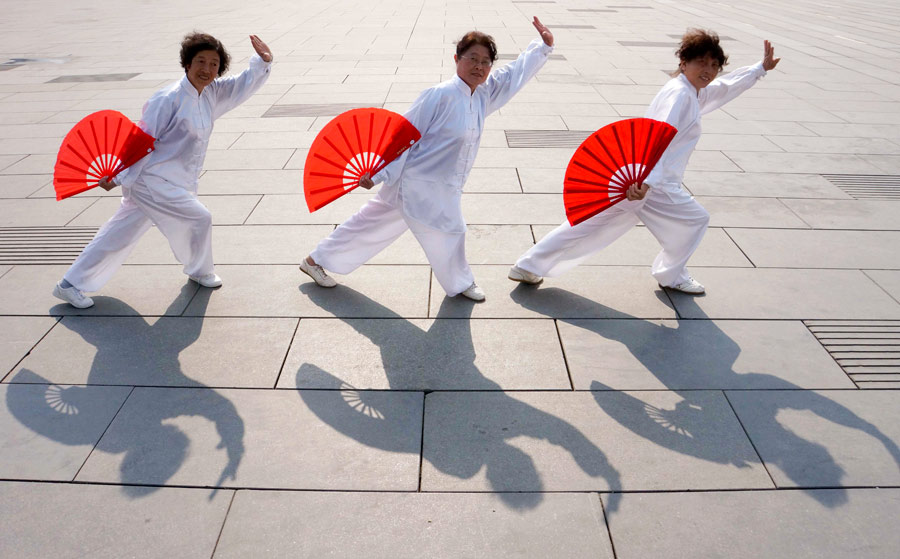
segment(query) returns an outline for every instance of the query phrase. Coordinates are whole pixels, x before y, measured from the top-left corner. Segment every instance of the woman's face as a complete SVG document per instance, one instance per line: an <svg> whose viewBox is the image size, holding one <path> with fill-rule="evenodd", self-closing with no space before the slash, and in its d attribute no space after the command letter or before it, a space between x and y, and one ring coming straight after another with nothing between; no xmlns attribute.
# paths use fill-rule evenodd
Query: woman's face
<svg viewBox="0 0 900 559"><path fill-rule="evenodd" d="M492 64L488 48L479 44L475 44L470 47L460 56L454 55L457 67L457 75L473 90L486 81L491 71Z"/></svg>
<svg viewBox="0 0 900 559"><path fill-rule="evenodd" d="M689 61L681 61L680 68L682 72L688 80L698 91L708 85L711 81L715 79L721 69L718 60L708 54L700 58L696 58Z"/></svg>
<svg viewBox="0 0 900 559"><path fill-rule="evenodd" d="M220 63L220 58L218 54L215 50L204 50L197 53L193 58L186 70L189 81L200 91L206 86L210 84L218 75L218 71Z"/></svg>

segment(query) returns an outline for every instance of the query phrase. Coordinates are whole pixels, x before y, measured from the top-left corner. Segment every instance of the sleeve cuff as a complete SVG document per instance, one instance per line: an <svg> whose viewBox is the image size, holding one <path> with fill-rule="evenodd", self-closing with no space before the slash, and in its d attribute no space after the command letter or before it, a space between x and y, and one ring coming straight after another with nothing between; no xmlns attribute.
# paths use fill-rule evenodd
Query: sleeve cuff
<svg viewBox="0 0 900 559"><path fill-rule="evenodd" d="M762 60L760 61L751 67L753 71L761 77L766 76L768 72L764 69Z"/></svg>

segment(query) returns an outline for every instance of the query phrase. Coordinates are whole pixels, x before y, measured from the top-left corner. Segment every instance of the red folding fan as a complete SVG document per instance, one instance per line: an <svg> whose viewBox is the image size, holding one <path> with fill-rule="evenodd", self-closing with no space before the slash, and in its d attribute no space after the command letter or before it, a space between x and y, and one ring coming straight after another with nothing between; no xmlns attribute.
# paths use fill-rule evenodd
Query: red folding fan
<svg viewBox="0 0 900 559"><path fill-rule="evenodd" d="M89 115L83 119L67 134L60 148L54 171L54 186L58 201L96 187L102 177L113 177L123 170L129 167L152 151L155 139L143 131L124 115L116 111L104 110Z"/></svg>
<svg viewBox="0 0 900 559"><path fill-rule="evenodd" d="M565 173L563 197L567 217L571 225L576 225L625 199L628 188L636 184L640 186L650 173L677 132L675 128L664 122L643 118L637 118L615 122L600 129L582 143L572 157Z"/></svg>
<svg viewBox="0 0 900 559"><path fill-rule="evenodd" d="M387 110L378 108L352 109L334 118L319 133L312 144L305 163L304 174L304 191L309 210L313 212L357 187L360 179L366 173L374 175L412 146L421 136L418 130L402 116Z"/></svg>

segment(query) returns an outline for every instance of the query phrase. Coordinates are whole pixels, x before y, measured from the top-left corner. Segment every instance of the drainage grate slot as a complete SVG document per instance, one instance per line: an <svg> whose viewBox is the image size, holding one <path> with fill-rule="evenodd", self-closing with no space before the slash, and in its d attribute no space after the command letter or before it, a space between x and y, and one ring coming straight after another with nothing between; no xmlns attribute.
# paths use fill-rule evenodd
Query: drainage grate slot
<svg viewBox="0 0 900 559"><path fill-rule="evenodd" d="M93 227L20 227L18 228L0 228L0 264L11 265L34 264L70 264L93 238L99 228Z"/></svg>
<svg viewBox="0 0 900 559"><path fill-rule="evenodd" d="M822 176L847 194L856 199L900 200L900 175L864 175L842 174L823 174Z"/></svg>
<svg viewBox="0 0 900 559"><path fill-rule="evenodd" d="M267 110L262 116L265 118L280 117L304 117L335 116L347 111L359 108L374 107L381 108L383 103L362 104L344 103L339 104L286 104L274 105Z"/></svg>
<svg viewBox="0 0 900 559"><path fill-rule="evenodd" d="M900 321L843 321L809 320L804 323L814 335L854 382L861 388L871 388L900 387Z"/></svg>
<svg viewBox="0 0 900 559"><path fill-rule="evenodd" d="M595 131L545 130L504 130L509 148L576 148Z"/></svg>
<svg viewBox="0 0 900 559"><path fill-rule="evenodd" d="M130 80L134 77L140 75L137 73L122 73L118 74L108 74L86 75L63 75L48 81L47 83L70 83L93 82L101 82L124 81Z"/></svg>

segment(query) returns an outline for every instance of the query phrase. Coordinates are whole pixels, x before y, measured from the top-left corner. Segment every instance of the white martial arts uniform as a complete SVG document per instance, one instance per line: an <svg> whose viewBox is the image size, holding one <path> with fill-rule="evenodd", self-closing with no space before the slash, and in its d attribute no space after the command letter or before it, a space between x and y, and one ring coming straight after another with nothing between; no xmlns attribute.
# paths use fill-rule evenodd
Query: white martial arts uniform
<svg viewBox="0 0 900 559"><path fill-rule="evenodd" d="M532 42L515 61L493 72L473 93L468 85L458 76L424 91L403 116L422 133L419 142L375 176L372 181L385 183L378 194L318 245L311 255L317 264L334 273L347 274L366 262L390 244L409 228L422 247L438 281L449 296L456 296L474 283L474 278L466 260L464 246L466 226L461 209L461 197L463 186L475 160L486 116L502 107L530 80L545 63L552 49L539 39Z"/></svg>
<svg viewBox="0 0 900 559"><path fill-rule="evenodd" d="M155 93L144 106L139 127L156 139L154 151L117 176L114 183L121 185L123 193L122 202L116 212L79 256L63 277L81 291L97 291L105 284L124 261L142 235L154 224L166 237L175 256L184 266L184 273L195 278L213 273L211 222L210 212L197 199L198 180L215 120L247 99L263 85L269 76L271 65L254 54L248 68L239 75L216 79L199 93L185 76L179 81Z"/></svg>
<svg viewBox="0 0 900 559"><path fill-rule="evenodd" d="M662 88L646 111L645 117L669 123L677 129L677 134L645 182L651 187L643 200L631 201L625 200L574 227L565 222L546 236L519 259L515 266L538 275L550 277L557 276L578 265L592 254L606 247L639 222L643 222L663 248L652 265L651 273L662 286L677 286L690 278L685 264L698 246L708 226L709 213L680 186L689 158L701 134L701 115L717 109L749 88L766 73L761 63L738 69L713 81L698 92L683 74L672 79Z"/></svg>

